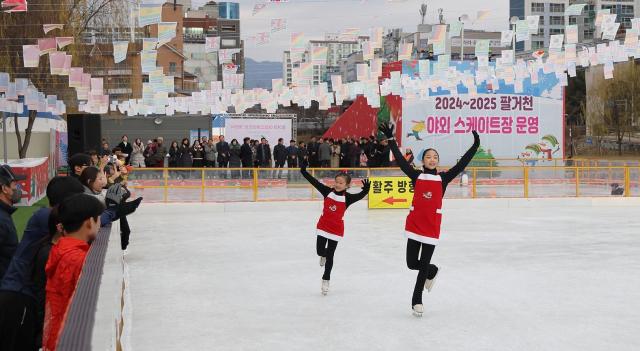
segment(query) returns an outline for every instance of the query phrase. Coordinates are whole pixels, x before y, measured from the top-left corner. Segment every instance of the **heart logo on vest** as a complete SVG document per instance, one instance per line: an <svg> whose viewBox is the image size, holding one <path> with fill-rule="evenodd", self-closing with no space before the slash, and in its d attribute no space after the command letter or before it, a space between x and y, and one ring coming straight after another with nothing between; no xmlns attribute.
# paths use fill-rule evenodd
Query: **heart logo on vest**
<svg viewBox="0 0 640 351"><path fill-rule="evenodd" d="M425 192L424 194L423 192L423 197L426 199L431 199L432 197L432 192Z"/></svg>
<svg viewBox="0 0 640 351"><path fill-rule="evenodd" d="M333 205L329 207L330 210L334 212L337 210L337 206L335 205Z"/></svg>

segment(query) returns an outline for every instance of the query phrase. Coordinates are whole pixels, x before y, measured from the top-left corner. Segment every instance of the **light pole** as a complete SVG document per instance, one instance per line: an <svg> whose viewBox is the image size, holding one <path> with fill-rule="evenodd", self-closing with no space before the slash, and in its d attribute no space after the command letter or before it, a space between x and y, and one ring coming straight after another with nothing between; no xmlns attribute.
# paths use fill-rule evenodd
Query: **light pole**
<svg viewBox="0 0 640 351"><path fill-rule="evenodd" d="M514 55L515 55L516 37L516 23L520 20L519 17L515 16L512 16L510 19L511 28L513 32L512 41L512 50L514 51Z"/></svg>
<svg viewBox="0 0 640 351"><path fill-rule="evenodd" d="M460 55L460 61L463 62L464 60L464 24L469 18L470 17L466 14L464 14L458 18L461 23L461 36Z"/></svg>

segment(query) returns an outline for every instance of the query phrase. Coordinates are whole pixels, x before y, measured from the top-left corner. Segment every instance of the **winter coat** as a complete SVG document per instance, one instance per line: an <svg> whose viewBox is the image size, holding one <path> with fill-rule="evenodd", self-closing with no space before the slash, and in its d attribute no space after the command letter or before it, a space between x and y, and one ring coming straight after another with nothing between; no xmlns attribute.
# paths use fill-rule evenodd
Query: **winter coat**
<svg viewBox="0 0 640 351"><path fill-rule="evenodd" d="M259 165L263 167L271 167L271 151L268 144L259 144L257 150L257 160Z"/></svg>
<svg viewBox="0 0 640 351"><path fill-rule="evenodd" d="M198 147L192 147L191 150L192 156L194 160L203 160L204 158L205 153L204 149L200 146Z"/></svg>
<svg viewBox="0 0 640 351"><path fill-rule="evenodd" d="M129 164L131 156L132 156L133 148L131 143L127 142L126 144L123 142L120 143L116 146L121 149L124 154L127 154L126 159L126 164Z"/></svg>
<svg viewBox="0 0 640 351"><path fill-rule="evenodd" d="M179 147L178 154L178 158L177 167L184 168L189 168L193 166L193 163L191 151L189 147L183 145Z"/></svg>
<svg viewBox="0 0 640 351"><path fill-rule="evenodd" d="M179 148L174 148L170 147L169 152L169 167L176 167L178 163Z"/></svg>
<svg viewBox="0 0 640 351"><path fill-rule="evenodd" d="M230 144L230 152L229 167L241 167L241 160L240 156L241 152L241 146L238 144L232 145L234 144Z"/></svg>
<svg viewBox="0 0 640 351"><path fill-rule="evenodd" d="M16 207L10 206L0 200L0 280L3 277L18 246L18 242L17 231L11 216L17 209Z"/></svg>
<svg viewBox="0 0 640 351"><path fill-rule="evenodd" d="M274 147L273 152L273 157L275 161L282 164L286 161L287 155L286 148L283 144L278 144Z"/></svg>
<svg viewBox="0 0 640 351"><path fill-rule="evenodd" d="M320 143L318 147L318 160L321 161L330 161L331 159L331 151L332 153L331 146L327 143Z"/></svg>
<svg viewBox="0 0 640 351"><path fill-rule="evenodd" d="M167 153L167 148L162 144L157 144L155 151L155 153L151 156L150 157L150 166L153 167L164 167L164 158L166 157Z"/></svg>
<svg viewBox="0 0 640 351"><path fill-rule="evenodd" d="M145 158L143 154L146 147L142 144L138 145L134 143L132 146L132 152L130 156L129 161L131 163L140 164L144 164Z"/></svg>
<svg viewBox="0 0 640 351"><path fill-rule="evenodd" d="M308 151L306 147L302 147L298 148L298 163L301 167L303 165L308 165Z"/></svg>
<svg viewBox="0 0 640 351"><path fill-rule="evenodd" d="M332 149L331 160L330 164L331 168L338 168L340 165L340 146L336 144L335 144L331 147Z"/></svg>
<svg viewBox="0 0 640 351"><path fill-rule="evenodd" d="M218 155L217 159L219 163L226 162L228 162L230 157L230 148L229 144L225 141L221 141L216 144L216 149L218 153Z"/></svg>
<svg viewBox="0 0 640 351"><path fill-rule="evenodd" d="M286 148L287 158L287 166L291 168L299 167L298 166L298 148L295 146L290 146Z"/></svg>
<svg viewBox="0 0 640 351"><path fill-rule="evenodd" d="M22 239L18 245L6 271L5 275L0 284L0 290L4 290L22 293L35 298L31 278L33 269L32 263L39 248L42 239L48 237L49 228L48 227L48 220L52 209L48 208L41 208L35 212L29 220L25 229Z"/></svg>
<svg viewBox="0 0 640 351"><path fill-rule="evenodd" d="M253 167L253 153L252 149L250 145L245 143L241 146L240 151L240 157L242 162L242 166L245 167Z"/></svg>
<svg viewBox="0 0 640 351"><path fill-rule="evenodd" d="M205 160L211 162L215 162L217 154L216 145L214 144L205 143L203 147L205 154Z"/></svg>
<svg viewBox="0 0 640 351"><path fill-rule="evenodd" d="M90 195L94 196L99 200L100 200L102 204L106 206L106 194L102 192L97 193L85 185L83 185L85 190L84 193Z"/></svg>
<svg viewBox="0 0 640 351"><path fill-rule="evenodd" d="M74 292L81 273L82 269L89 247L87 242L71 237L63 237L52 247L45 270L47 279L46 290L46 298L45 317L43 337L43 347L45 351L55 350L60 330L66 315L67 309Z"/></svg>

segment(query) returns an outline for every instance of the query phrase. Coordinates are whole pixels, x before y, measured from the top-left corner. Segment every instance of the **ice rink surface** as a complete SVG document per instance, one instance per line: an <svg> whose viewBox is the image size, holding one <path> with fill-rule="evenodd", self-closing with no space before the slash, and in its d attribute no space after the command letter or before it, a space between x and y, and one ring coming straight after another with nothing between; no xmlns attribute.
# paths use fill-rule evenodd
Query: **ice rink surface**
<svg viewBox="0 0 640 351"><path fill-rule="evenodd" d="M433 292L424 294L425 316L419 319L411 315L411 293L417 272L407 270L405 260L406 239L402 235L407 210L366 210L366 200L349 208L346 215L346 235L337 248L329 295L320 295L322 269L315 253L315 224L321 212L321 202L143 205L129 220L133 231L126 261L129 265L132 308L132 350L145 350L638 350L640 346L640 222L638 199L545 199L537 200L445 200L442 239L432 259L442 270Z"/></svg>

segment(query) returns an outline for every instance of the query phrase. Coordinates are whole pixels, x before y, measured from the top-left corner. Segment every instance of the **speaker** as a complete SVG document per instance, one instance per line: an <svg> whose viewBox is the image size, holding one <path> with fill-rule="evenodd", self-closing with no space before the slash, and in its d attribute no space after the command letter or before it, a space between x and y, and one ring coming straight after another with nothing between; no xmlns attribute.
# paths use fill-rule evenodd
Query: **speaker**
<svg viewBox="0 0 640 351"><path fill-rule="evenodd" d="M97 151L99 152L101 148L101 116L96 114L69 114L67 117L68 141L68 157L78 153L85 153L91 150Z"/></svg>

